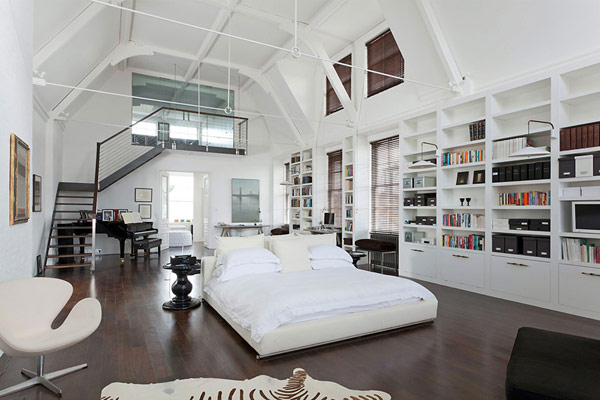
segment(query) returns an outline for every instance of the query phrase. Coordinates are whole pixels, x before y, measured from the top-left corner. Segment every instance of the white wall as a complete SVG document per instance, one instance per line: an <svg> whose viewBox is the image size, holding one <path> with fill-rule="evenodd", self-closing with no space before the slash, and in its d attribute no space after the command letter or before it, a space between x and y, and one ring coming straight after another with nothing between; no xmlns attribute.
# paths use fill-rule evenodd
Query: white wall
<svg viewBox="0 0 600 400"><path fill-rule="evenodd" d="M13 226L9 226L9 170L10 134L14 133L31 147L31 159L35 157L32 129L32 55L33 20L33 2L29 0L11 0L0 2L0 88L0 114L0 135L2 139L0 144L0 160L2 160L2 171L0 171L0 186L4 194L0 197L0 209L2 213L0 220L0 252L2 259L0 266L0 282L18 278L32 276L35 260L33 249L33 221Z"/></svg>

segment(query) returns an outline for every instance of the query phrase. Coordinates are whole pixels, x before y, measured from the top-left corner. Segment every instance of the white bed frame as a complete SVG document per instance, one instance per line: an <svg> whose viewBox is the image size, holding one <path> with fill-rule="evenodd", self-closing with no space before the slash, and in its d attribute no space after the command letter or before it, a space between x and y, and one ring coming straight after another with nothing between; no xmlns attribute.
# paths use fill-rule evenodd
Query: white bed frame
<svg viewBox="0 0 600 400"><path fill-rule="evenodd" d="M252 339L249 331L233 321L215 301L203 290L203 297L258 354L257 358L263 358L367 335L419 324L431 322L436 318L438 301L434 299L424 300L413 303L399 305L387 308L358 312L315 320L283 325L267 333L259 344ZM216 257L203 257L202 262L202 277L203 286L211 279L215 267Z"/></svg>

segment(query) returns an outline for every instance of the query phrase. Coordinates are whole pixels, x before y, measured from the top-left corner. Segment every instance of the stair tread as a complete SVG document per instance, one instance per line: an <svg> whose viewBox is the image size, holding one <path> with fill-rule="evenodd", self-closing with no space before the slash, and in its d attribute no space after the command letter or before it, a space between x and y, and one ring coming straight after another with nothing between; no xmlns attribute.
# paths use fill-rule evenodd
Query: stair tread
<svg viewBox="0 0 600 400"><path fill-rule="evenodd" d="M74 264L64 264L52 265L48 265L44 268L47 269L67 268L69 267L91 267L91 263L78 263Z"/></svg>
<svg viewBox="0 0 600 400"><path fill-rule="evenodd" d="M72 226L53 226L52 229L59 230L88 230L92 228L90 227Z"/></svg>
<svg viewBox="0 0 600 400"><path fill-rule="evenodd" d="M55 218L54 221L75 221L88 222L92 221L92 219L88 219L74 218Z"/></svg>
<svg viewBox="0 0 600 400"><path fill-rule="evenodd" d="M76 198L93 199L94 197L95 196L90 196L72 195L57 195L58 198Z"/></svg>
<svg viewBox="0 0 600 400"><path fill-rule="evenodd" d="M79 213L81 211L94 211L89 209L73 210L58 210L54 209L55 213Z"/></svg>
<svg viewBox="0 0 600 400"><path fill-rule="evenodd" d="M50 245L49 248L72 248L87 247L91 247L92 245L92 243L85 243L81 244L75 244L57 245Z"/></svg>
<svg viewBox="0 0 600 400"><path fill-rule="evenodd" d="M81 253L77 254L64 254L52 255L48 255L48 258L66 258L83 257L87 257L92 255L92 253Z"/></svg>
<svg viewBox="0 0 600 400"><path fill-rule="evenodd" d="M53 235L49 237L54 238L81 238L90 237L91 239L92 235L90 234L86 235Z"/></svg>
<svg viewBox="0 0 600 400"><path fill-rule="evenodd" d="M57 205L84 205L89 206L94 205L91 203L55 203L55 207Z"/></svg>

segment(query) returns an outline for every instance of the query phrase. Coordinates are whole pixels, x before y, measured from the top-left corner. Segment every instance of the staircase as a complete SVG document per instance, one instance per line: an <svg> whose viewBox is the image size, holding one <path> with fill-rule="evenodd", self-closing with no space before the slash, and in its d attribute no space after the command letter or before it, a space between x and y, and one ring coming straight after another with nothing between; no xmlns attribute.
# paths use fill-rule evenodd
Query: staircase
<svg viewBox="0 0 600 400"><path fill-rule="evenodd" d="M94 184L60 182L58 187L52 219L51 228L49 235L44 265L45 269L76 267L90 267L93 271L95 262L93 257L95 244L94 238L95 234L95 197ZM82 226L73 226L73 224L81 221Z"/></svg>

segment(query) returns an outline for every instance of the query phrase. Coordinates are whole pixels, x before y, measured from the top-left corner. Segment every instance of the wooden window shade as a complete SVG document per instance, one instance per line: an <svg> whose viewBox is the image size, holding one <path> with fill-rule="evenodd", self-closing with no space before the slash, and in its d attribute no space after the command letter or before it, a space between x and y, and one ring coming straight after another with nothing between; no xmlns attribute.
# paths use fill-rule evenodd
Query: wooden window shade
<svg viewBox="0 0 600 400"><path fill-rule="evenodd" d="M400 185L399 162L400 157L399 150L399 136L395 136L370 143L371 145L371 233L399 234L399 219Z"/></svg>
<svg viewBox="0 0 600 400"><path fill-rule="evenodd" d="M329 115L343 108L343 107L329 80L326 77L326 115ZM351 99L351 84L352 68L336 64L335 63L334 68L340 79L346 91ZM352 65L352 56L351 54L338 61L342 63Z"/></svg>
<svg viewBox="0 0 600 400"><path fill-rule="evenodd" d="M342 150L327 153L328 159L328 197L329 211L335 214L334 227L341 227L342 217L342 181L343 179L342 174L343 170L342 163Z"/></svg>
<svg viewBox="0 0 600 400"><path fill-rule="evenodd" d="M388 30L366 44L367 52L367 65L368 69L396 76L404 77L404 59L399 49L391 31ZM402 80L372 73L368 73L367 80L367 98L404 82Z"/></svg>

